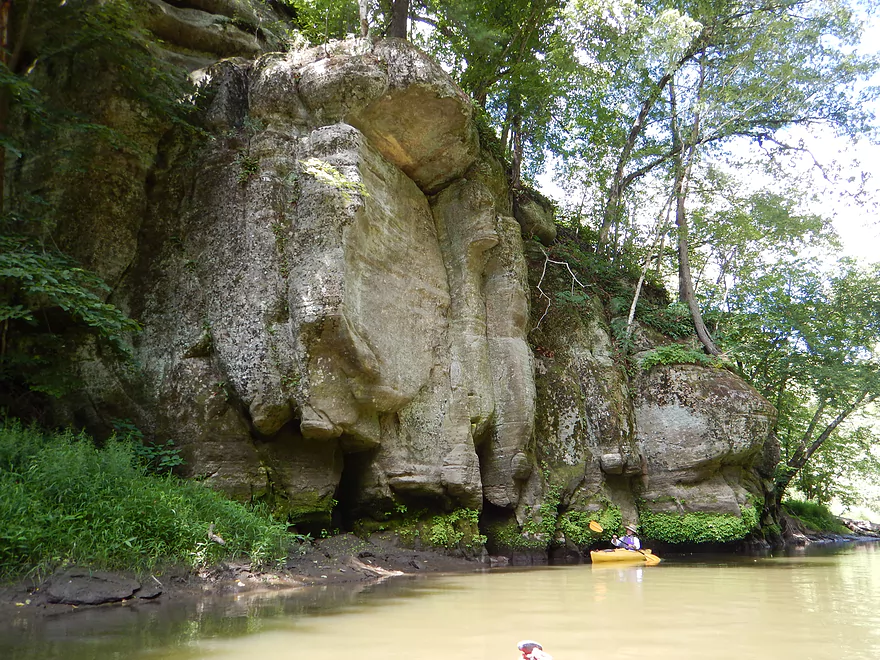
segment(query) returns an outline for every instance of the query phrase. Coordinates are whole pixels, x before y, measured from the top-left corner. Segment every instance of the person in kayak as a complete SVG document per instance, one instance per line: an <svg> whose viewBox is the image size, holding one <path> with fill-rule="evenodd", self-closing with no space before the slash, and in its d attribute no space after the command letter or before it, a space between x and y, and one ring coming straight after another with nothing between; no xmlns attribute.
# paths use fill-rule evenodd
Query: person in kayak
<svg viewBox="0 0 880 660"><path fill-rule="evenodd" d="M552 656L543 651L542 645L532 640L525 640L518 643L517 647L522 653L522 660L552 660Z"/></svg>
<svg viewBox="0 0 880 660"><path fill-rule="evenodd" d="M636 533L636 527L632 524L628 524L625 528L627 533L624 537L620 538L616 535L612 535L611 542L614 546L631 550L640 550L641 546L640 541Z"/></svg>

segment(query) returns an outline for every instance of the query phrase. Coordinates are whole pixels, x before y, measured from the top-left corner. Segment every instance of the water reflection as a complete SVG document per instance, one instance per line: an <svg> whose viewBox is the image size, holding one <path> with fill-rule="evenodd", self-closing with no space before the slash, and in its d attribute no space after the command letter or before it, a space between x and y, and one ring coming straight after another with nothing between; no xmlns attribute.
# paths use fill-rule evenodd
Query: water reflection
<svg viewBox="0 0 880 660"><path fill-rule="evenodd" d="M522 638L538 639L557 660L584 660L596 658L670 660L741 660L761 657L864 660L880 658L880 548L869 545L824 553L774 557L672 557L659 566L581 566L499 570L477 574L395 580L357 592L349 587L270 597L261 594L239 599L213 599L158 608L149 604L86 611L0 632L0 657L78 660L114 657L188 660L197 659L281 658L307 653L311 660L349 660L358 655L381 655L382 660L447 660L449 653L466 654L469 660L517 660L516 641Z"/></svg>

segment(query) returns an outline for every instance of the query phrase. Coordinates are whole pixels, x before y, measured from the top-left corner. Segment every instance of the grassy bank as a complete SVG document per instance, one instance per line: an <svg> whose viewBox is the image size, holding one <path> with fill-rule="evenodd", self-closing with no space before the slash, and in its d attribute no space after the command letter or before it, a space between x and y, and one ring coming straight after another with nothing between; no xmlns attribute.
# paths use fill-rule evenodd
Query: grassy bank
<svg viewBox="0 0 880 660"><path fill-rule="evenodd" d="M826 532L845 535L852 532L841 523L839 518L832 513L828 507L814 502L789 499L782 503L784 510L803 524L807 529L819 532Z"/></svg>
<svg viewBox="0 0 880 660"><path fill-rule="evenodd" d="M68 562L106 568L145 571L167 564L183 564L195 567L242 555L257 564L266 564L284 558L298 539L261 507L253 508L234 502L198 483L182 480L174 476L149 473L135 442L112 439L99 448L89 436L72 432L48 433L13 420L1 420L0 425L0 580L6 581L27 575L46 571ZM207 539L210 524L226 545Z"/></svg>

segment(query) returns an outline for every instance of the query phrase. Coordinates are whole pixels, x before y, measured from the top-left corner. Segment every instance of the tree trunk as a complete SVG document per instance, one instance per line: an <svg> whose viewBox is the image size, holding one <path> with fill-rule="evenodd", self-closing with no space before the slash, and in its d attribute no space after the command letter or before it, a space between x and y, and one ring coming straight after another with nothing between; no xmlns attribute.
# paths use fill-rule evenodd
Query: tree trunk
<svg viewBox="0 0 880 660"><path fill-rule="evenodd" d="M873 394L869 396L867 392L863 392L855 400L842 410L838 414L824 429L820 435L808 445L809 439L816 425L817 420L815 416L807 432L795 452L786 462L786 470L778 475L775 482L777 508L781 503L782 497L793 479L807 463L813 455L832 434L837 427L855 411L875 401L880 394Z"/></svg>
<svg viewBox="0 0 880 660"><path fill-rule="evenodd" d="M368 0L358 0L360 24L360 34L362 38L369 38L368 10Z"/></svg>
<svg viewBox="0 0 880 660"><path fill-rule="evenodd" d="M655 232L656 236L646 256L640 276L638 280L628 316L625 336L627 340L630 338L636 310L642 287L653 257L653 250L659 246L662 251L663 238L669 219L670 208L672 201L671 195L664 206L660 211L657 218Z"/></svg>
<svg viewBox="0 0 880 660"><path fill-rule="evenodd" d="M685 210L686 183L684 181L684 172L682 172L681 180L676 186L680 192L677 199L676 208L676 224L678 228L679 282L679 294L682 301L686 302L690 311L697 335L708 353L717 356L722 353L715 345L709 334L702 317L693 287L689 259L688 226Z"/></svg>
<svg viewBox="0 0 880 660"><path fill-rule="evenodd" d="M410 0L393 0L392 5L392 12L391 21L388 32L388 36L406 39L408 31L408 20Z"/></svg>
<svg viewBox="0 0 880 660"><path fill-rule="evenodd" d="M685 203L700 130L700 111L694 110L694 120L689 142L685 144L678 124L676 98L674 81L670 81L669 85L672 114L671 124L673 135L673 140L681 143L675 174L674 192L676 199L676 225L678 229L679 284L679 296L682 301L687 303L697 335L707 352L716 356L721 354L720 350L716 347L704 323L695 294L689 260L689 230ZM704 72L701 66L700 90L704 82Z"/></svg>
<svg viewBox="0 0 880 660"><path fill-rule="evenodd" d="M511 188L514 189L520 187L521 177L521 167L523 152L521 132L521 115L518 113L513 116L512 123L511 175Z"/></svg>

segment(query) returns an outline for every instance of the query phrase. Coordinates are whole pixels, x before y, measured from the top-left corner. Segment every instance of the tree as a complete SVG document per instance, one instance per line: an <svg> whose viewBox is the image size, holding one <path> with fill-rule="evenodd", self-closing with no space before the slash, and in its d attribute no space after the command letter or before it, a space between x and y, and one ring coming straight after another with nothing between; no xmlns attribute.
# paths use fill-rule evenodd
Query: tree
<svg viewBox="0 0 880 660"><path fill-rule="evenodd" d="M833 446L850 448L853 431L844 425L880 397L880 266L862 267L844 259L831 274L816 273L813 264L784 262L739 283L729 298L730 312L723 319L725 340L738 361L741 371L778 410L779 417L776 431L783 449L783 458L778 468L775 483L778 504L791 483L804 474L813 456Z"/></svg>
<svg viewBox="0 0 880 660"><path fill-rule="evenodd" d="M637 15L632 21L653 47L642 60L644 78L636 85L624 77L631 94L629 105L634 111L627 133L619 139L616 160L609 178L597 247L601 252L608 247L611 229L620 222L625 191L635 182L660 168L671 168L676 210L680 299L689 305L697 334L709 354L720 354L705 325L696 300L691 272L686 203L693 168L701 153L737 138L751 138L762 148L765 143L785 152L796 147L786 144L779 131L791 126L825 124L852 135L864 129L867 117L853 95L841 91L875 68L875 62L855 57L845 49L860 32L851 14L834 3L797 1L759 3L729 0L709 3L697 1L673 7L663 2L653 4L658 13ZM666 140L655 126L662 121L671 127ZM832 36L842 45L836 49L826 45ZM660 102L665 93L669 103Z"/></svg>
<svg viewBox="0 0 880 660"><path fill-rule="evenodd" d="M699 0L682 4L662 2L640 5L642 11L632 18L626 41L633 43L640 34L647 50L635 72L620 77L631 113L625 137L620 140L603 211L599 240L601 249L607 245L612 226L620 220L622 197L629 186L657 168L669 164L686 145L673 139L659 140L651 127L666 122L671 108L661 103L664 93L677 79L680 89L687 81L700 84L701 128L693 140L696 145L719 145L735 138L749 138L758 148L779 152L800 148L786 143L782 131L794 125L826 125L851 136L866 130L871 116L853 90L854 84L870 75L877 67L875 59L854 55L852 49L861 35L861 27L848 6L826 0L781 0L777 2L730 0L703 3Z"/></svg>
<svg viewBox="0 0 880 660"><path fill-rule="evenodd" d="M512 162L512 184L518 186L521 170L531 175L540 168L551 140L550 133L555 116L565 104L567 96L576 83L576 43L567 23L561 20L562 0L461 0L450 2L427 1L415 8L412 19L430 27L426 36L419 37L419 43L450 68L462 87L486 113Z"/></svg>

